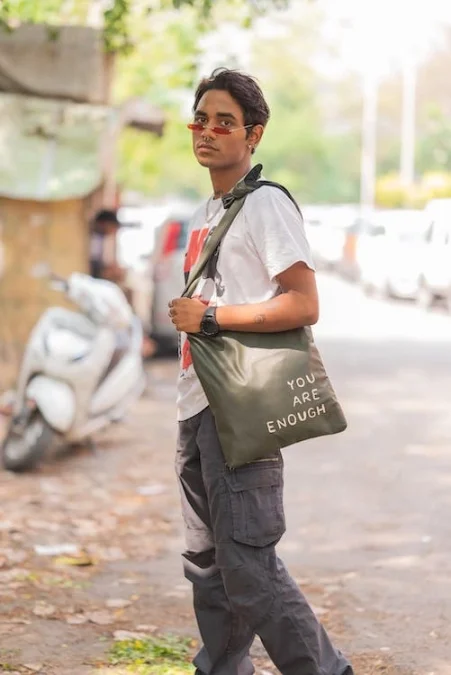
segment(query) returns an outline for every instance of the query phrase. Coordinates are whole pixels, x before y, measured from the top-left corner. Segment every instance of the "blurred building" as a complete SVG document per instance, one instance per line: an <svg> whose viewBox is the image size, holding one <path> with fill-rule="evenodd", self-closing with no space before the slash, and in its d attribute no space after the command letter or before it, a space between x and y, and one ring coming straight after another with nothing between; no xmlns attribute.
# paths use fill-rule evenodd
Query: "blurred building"
<svg viewBox="0 0 451 675"><path fill-rule="evenodd" d="M164 122L161 112L145 103L133 100L120 110L109 106L114 57L104 52L101 32L92 28L77 26L55 28L42 25L24 25L10 34L0 32L0 312L0 389L10 384L31 328L46 307L61 300L49 288L39 271L49 266L55 273L65 276L76 270L88 271L90 222L95 211L102 207L117 208L120 202L119 191L114 179L116 139L122 127L129 124L149 132L162 134Z"/></svg>

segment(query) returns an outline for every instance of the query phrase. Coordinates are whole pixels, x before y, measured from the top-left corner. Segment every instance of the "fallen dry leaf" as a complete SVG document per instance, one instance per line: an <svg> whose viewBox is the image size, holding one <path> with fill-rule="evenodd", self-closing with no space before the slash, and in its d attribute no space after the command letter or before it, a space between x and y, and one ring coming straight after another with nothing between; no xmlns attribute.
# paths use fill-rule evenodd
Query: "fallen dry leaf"
<svg viewBox="0 0 451 675"><path fill-rule="evenodd" d="M137 629L139 632L154 633L158 630L158 626L152 625L142 624L137 626Z"/></svg>
<svg viewBox="0 0 451 675"><path fill-rule="evenodd" d="M169 598L177 598L177 599L185 597L186 593L181 591L169 591L164 594L164 595Z"/></svg>
<svg viewBox="0 0 451 675"><path fill-rule="evenodd" d="M129 631L125 630L118 630L113 633L114 641L133 640L145 640L149 638L149 633Z"/></svg>
<svg viewBox="0 0 451 675"><path fill-rule="evenodd" d="M56 610L55 606L48 604L44 602L37 602L33 610L33 614L40 617L45 618L53 616L55 614Z"/></svg>
<svg viewBox="0 0 451 675"><path fill-rule="evenodd" d="M111 609L122 609L128 607L132 604L130 600L123 599L119 598L108 599L106 603L106 606Z"/></svg>
<svg viewBox="0 0 451 675"><path fill-rule="evenodd" d="M69 543L61 543L63 544L47 545L36 545L34 548L35 552L40 556L50 556L48 557L59 555L72 555L76 555L79 549L78 545Z"/></svg>
<svg viewBox="0 0 451 675"><path fill-rule="evenodd" d="M84 624L88 622L88 617L83 614L76 614L69 616L66 618L66 622L70 625L79 625Z"/></svg>
<svg viewBox="0 0 451 675"><path fill-rule="evenodd" d="M23 667L33 672L37 672L39 673L43 668L44 667L43 664L24 664Z"/></svg>
<svg viewBox="0 0 451 675"><path fill-rule="evenodd" d="M90 622L99 625L109 625L115 622L115 618L112 613L104 611L96 611L98 612L93 612L86 615Z"/></svg>
<svg viewBox="0 0 451 675"><path fill-rule="evenodd" d="M167 490L166 486L159 484L152 484L150 485L146 485L138 487L137 490L138 494L145 496L156 496L162 494Z"/></svg>
<svg viewBox="0 0 451 675"><path fill-rule="evenodd" d="M94 565L94 561L91 556L82 550L79 554L72 556L60 556L55 559L55 565L60 566L75 566L82 567Z"/></svg>

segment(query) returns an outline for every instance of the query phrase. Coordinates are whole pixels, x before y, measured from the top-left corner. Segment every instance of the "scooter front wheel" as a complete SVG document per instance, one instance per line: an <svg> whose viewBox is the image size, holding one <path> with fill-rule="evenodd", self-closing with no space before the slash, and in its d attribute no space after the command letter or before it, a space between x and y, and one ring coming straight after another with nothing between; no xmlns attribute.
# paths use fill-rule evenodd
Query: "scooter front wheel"
<svg viewBox="0 0 451 675"><path fill-rule="evenodd" d="M21 472L33 469L43 457L44 453L53 443L56 433L47 423L40 412L37 410L32 414L24 427L18 430L12 422L2 446L2 462L5 469L14 472Z"/></svg>

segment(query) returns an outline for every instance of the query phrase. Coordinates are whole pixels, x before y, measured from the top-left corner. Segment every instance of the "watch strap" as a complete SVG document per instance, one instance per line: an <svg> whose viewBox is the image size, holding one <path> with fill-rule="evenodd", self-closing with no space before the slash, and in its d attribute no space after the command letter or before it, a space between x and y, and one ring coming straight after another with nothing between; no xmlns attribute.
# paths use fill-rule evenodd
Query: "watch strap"
<svg viewBox="0 0 451 675"><path fill-rule="evenodd" d="M203 316L204 320L206 318L211 318L215 320L216 322L216 310L217 310L216 306L208 306L205 311Z"/></svg>

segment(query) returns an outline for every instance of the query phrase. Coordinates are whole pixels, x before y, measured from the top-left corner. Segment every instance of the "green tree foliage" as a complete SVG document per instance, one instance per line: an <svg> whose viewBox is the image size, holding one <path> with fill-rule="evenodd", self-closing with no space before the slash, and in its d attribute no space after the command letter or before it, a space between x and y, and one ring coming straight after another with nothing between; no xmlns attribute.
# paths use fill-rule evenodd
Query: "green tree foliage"
<svg viewBox="0 0 451 675"><path fill-rule="evenodd" d="M354 133L337 126L338 118L328 115L331 95L330 84L325 76L320 75L315 65L327 49L322 36L323 18L319 12L304 6L288 17L283 35L255 43L252 70L258 77L268 98L272 112L272 119L269 124L259 154L267 175L285 185L304 202L344 202L356 200L358 193L359 142ZM336 82L332 94L336 100L339 96Z"/></svg>
<svg viewBox="0 0 451 675"><path fill-rule="evenodd" d="M418 140L416 157L417 161L417 171L422 174L429 171L451 172L451 120L437 104L430 104L427 112L427 116L424 122L424 133L420 136Z"/></svg>
<svg viewBox="0 0 451 675"><path fill-rule="evenodd" d="M300 12L298 21L279 37L262 39L257 36L251 48L253 53L250 69L259 79L272 110L272 117L255 160L262 162L267 176L284 184L304 201L353 201L358 195L359 149L358 137L334 131L326 131L318 91L319 82L313 63L322 45L319 32L321 18L313 12ZM136 93L151 92L152 101L163 106L169 115L163 139L143 138L139 133L128 131L123 134L120 147L121 165L120 178L123 184L149 193L176 192L202 194L209 190L208 174L199 168L192 155L191 136L186 129L192 97L193 74L197 76L199 50L194 18L187 14L166 16L166 30L157 30L141 38L133 55L121 60L115 93L120 98ZM230 1L215 7L222 18L236 16L239 3L233 8ZM180 111L180 104L171 93L180 93L185 89L184 110ZM232 65L230 55L224 54L215 65Z"/></svg>
<svg viewBox="0 0 451 675"><path fill-rule="evenodd" d="M249 31L248 38L251 42L251 58L248 68L260 81L272 111L272 116L255 160L262 162L267 176L284 184L303 202L348 202L358 199L360 155L359 123L361 110L354 100L358 92L355 83L344 83L341 90L335 82L325 102L323 89L326 84L317 74L315 62L324 47L321 31L321 15L305 7L295 14L296 22L292 17L276 16L286 29L282 35L262 38L258 31L253 42L251 37L255 30ZM163 138L159 139L128 130L122 136L120 144L120 180L124 186L157 195L167 192L201 195L210 191L208 173L198 166L192 154L190 133L186 130L195 82L199 71L199 31L195 16L187 8L181 13L162 13L151 31L140 25L141 36L132 55L120 59L115 95L117 100L137 93L149 96L151 101L165 108L168 118ZM216 4L213 21L237 19L242 26L245 22L246 8L237 0ZM235 67L234 48L222 54L216 43L218 58L211 66L227 65ZM334 113L330 111L330 98L335 101Z"/></svg>
<svg viewBox="0 0 451 675"><path fill-rule="evenodd" d="M123 131L119 143L119 179L124 186L147 193L181 192L187 194L199 194L207 189L208 178L192 158L191 138L186 126L186 113L181 112L181 101L186 101L197 77L200 36L221 21L228 20L246 26L257 16L274 7L286 7L288 0L111 0L104 12L104 32L106 49L116 52L116 71L113 89L113 102L119 104L131 97L140 96L163 108L167 117L164 137L160 138L130 129ZM4 0L0 7L0 25L10 31L22 22L44 22L53 25L87 22L93 0Z"/></svg>
<svg viewBox="0 0 451 675"><path fill-rule="evenodd" d="M199 166L193 157L191 146L191 136L186 127L185 121L180 119L178 112L169 110L164 136L160 138L130 129L125 130L121 135L119 143L120 168L119 175L120 183L124 186L148 195L161 196L169 194L176 194L194 198L207 194L209 187L209 177L207 172Z"/></svg>
<svg viewBox="0 0 451 675"><path fill-rule="evenodd" d="M190 133L186 129L194 87L204 61L202 38L226 21L248 29L249 40L255 34L247 67L259 80L271 106L272 116L255 160L263 162L266 176L284 183L303 202L346 202L358 200L360 176L361 118L362 87L355 74L329 80L321 64L334 48L336 61L340 58L339 47L322 31L323 19L313 0L192 0L112 0L105 4L103 20L106 49L116 52L116 72L113 90L113 103L120 104L130 97L141 96L164 110L167 120L163 138L128 129L122 133L119 144L119 178L124 187L156 195L169 192L200 195L209 190L208 174L197 165L192 154ZM423 188L422 175L448 176L451 171L451 108L448 86L451 61L451 32L419 68L417 98L417 143L416 164L418 188L413 195L401 185L396 174L399 170L402 86L399 72L394 72L381 85L379 93L378 138L378 193L382 204L420 203L427 191L447 189L436 185ZM0 0L0 26L12 31L20 22L74 23L86 24L94 0ZM284 25L285 33L260 35L253 21L257 15L292 4L290 12L274 13L274 25ZM223 52L214 45L216 65L237 66L242 55L232 48Z"/></svg>
<svg viewBox="0 0 451 675"><path fill-rule="evenodd" d="M403 184L399 174L393 173L382 176L377 180L376 189L376 202L377 206L385 208L423 208L429 200L439 198L451 198L451 172L430 171L425 173L412 185L407 186Z"/></svg>
<svg viewBox="0 0 451 675"><path fill-rule="evenodd" d="M210 17L214 6L214 0L110 0L103 13L105 46L108 51L128 53L134 48L134 37L132 29L133 17L139 14L142 19L166 10L178 10L186 8L190 8L196 13L199 26ZM2 0L0 7L0 26L7 30L12 30L19 22L42 22L53 24L78 22L83 23L87 18L95 0ZM285 7L289 0L243 0L240 4L246 7L249 18L272 7ZM232 5L236 4L235 0L231 0Z"/></svg>

